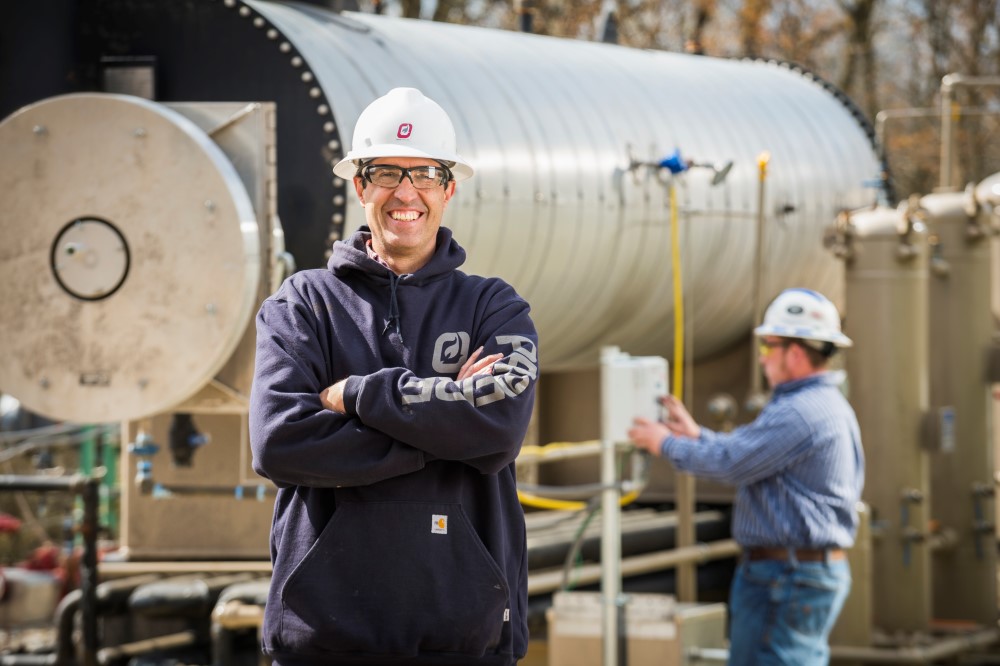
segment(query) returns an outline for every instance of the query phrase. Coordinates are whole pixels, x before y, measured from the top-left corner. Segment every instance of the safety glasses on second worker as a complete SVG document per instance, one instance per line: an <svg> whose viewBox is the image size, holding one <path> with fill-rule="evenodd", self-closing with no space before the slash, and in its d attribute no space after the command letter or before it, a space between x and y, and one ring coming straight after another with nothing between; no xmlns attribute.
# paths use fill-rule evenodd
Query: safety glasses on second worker
<svg viewBox="0 0 1000 666"><path fill-rule="evenodd" d="M415 189L430 189L444 185L453 177L450 170L441 165L419 166L408 168L389 164L365 165L360 171L360 175L369 182L379 187L394 188L400 185L404 177L408 178Z"/></svg>
<svg viewBox="0 0 1000 666"><path fill-rule="evenodd" d="M759 345L759 353L761 357L768 357L774 348L786 348L793 342L789 340L767 340L761 339Z"/></svg>

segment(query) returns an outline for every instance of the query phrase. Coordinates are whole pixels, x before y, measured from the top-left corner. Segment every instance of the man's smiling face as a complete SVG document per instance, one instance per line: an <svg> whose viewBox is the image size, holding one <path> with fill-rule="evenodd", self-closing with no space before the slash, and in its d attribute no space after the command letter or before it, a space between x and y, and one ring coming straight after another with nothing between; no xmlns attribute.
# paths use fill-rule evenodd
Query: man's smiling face
<svg viewBox="0 0 1000 666"><path fill-rule="evenodd" d="M441 224L445 207L455 192L455 181L427 189L416 189L406 175L396 187L379 187L359 176L355 176L354 182L358 196L365 208L366 221L372 232L372 248L397 274L413 273L428 262L435 250L437 232ZM393 165L408 168L423 166L439 166L437 162L424 158L397 158L376 158L370 164Z"/></svg>

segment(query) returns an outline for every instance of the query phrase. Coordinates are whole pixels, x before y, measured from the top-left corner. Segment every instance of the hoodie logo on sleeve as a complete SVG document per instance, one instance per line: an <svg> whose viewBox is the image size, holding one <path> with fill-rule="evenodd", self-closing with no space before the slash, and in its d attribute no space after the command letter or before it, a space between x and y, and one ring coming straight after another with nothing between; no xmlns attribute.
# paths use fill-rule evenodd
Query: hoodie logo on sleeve
<svg viewBox="0 0 1000 666"><path fill-rule="evenodd" d="M506 358L494 363L491 373L472 376L457 382L445 376L427 377L411 377L401 387L401 401L403 406L426 403L434 400L445 401L466 401L478 408L508 398L515 398L525 392L538 377L538 356L534 341L527 337L515 335L502 335L495 338L498 348L512 348ZM469 337L465 332L442 334L437 340L433 362L434 371L443 374L455 374L468 357ZM442 363L442 358L450 360L447 364Z"/></svg>
<svg viewBox="0 0 1000 666"><path fill-rule="evenodd" d="M456 374L460 369L469 356L470 337L468 333L460 331L444 333L439 336L436 341L432 359L432 366L435 372L445 375Z"/></svg>
<svg viewBox="0 0 1000 666"><path fill-rule="evenodd" d="M447 527L448 515L434 514L432 516L432 523L431 532L434 534L440 534L447 535Z"/></svg>

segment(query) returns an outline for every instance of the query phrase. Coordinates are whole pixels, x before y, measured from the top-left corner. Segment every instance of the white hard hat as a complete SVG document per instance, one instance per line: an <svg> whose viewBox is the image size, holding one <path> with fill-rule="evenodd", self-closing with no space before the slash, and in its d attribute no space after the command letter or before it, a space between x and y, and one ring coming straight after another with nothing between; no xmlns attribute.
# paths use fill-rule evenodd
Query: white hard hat
<svg viewBox="0 0 1000 666"><path fill-rule="evenodd" d="M784 291L776 297L765 312L763 323L753 331L758 337L767 335L833 343L837 347L849 347L853 345L852 340L841 332L840 316L835 305L823 295L815 291L801 288L792 288Z"/></svg>
<svg viewBox="0 0 1000 666"><path fill-rule="evenodd" d="M381 157L410 157L427 158L444 162L449 165L456 180L463 180L473 175L473 169L456 151L456 134L449 116L438 104L414 88L394 88L385 95L373 101L361 114L355 126L351 151L332 169L336 175L348 181L353 178L359 165L366 161Z"/></svg>

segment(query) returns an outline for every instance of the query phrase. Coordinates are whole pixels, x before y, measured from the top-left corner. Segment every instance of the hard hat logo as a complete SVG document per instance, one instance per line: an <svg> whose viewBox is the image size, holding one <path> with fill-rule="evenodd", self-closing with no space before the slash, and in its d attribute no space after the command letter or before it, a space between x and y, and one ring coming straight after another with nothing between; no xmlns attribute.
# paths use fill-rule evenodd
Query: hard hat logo
<svg viewBox="0 0 1000 666"><path fill-rule="evenodd" d="M397 138L404 139L409 138L413 127L411 123L403 123L400 124L396 134Z"/></svg>

